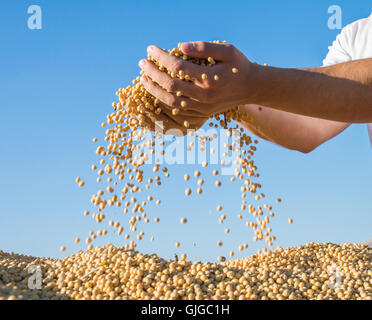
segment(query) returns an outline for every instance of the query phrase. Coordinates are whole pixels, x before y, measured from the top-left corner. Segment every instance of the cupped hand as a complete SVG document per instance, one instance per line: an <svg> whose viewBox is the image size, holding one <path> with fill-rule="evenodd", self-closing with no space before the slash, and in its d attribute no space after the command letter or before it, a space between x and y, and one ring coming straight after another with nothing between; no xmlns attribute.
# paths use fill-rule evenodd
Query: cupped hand
<svg viewBox="0 0 372 320"><path fill-rule="evenodd" d="M217 63L212 66L205 66L196 64L178 57L169 55L166 51L152 45L148 47L148 55L170 71L176 74L182 73L189 76L191 81L185 81L171 76L165 72L160 71L156 65L150 61L145 59L141 60L139 64L146 76L141 76L141 82L147 90L161 101L168 110L179 109L179 116L186 116L186 112L192 112L193 116L198 116L208 117L214 114L224 112L238 105L248 103L254 89L251 83L255 72L255 64L251 63L241 52L232 45L198 41L185 43L181 45L182 52L189 57L200 58L213 58Z"/></svg>

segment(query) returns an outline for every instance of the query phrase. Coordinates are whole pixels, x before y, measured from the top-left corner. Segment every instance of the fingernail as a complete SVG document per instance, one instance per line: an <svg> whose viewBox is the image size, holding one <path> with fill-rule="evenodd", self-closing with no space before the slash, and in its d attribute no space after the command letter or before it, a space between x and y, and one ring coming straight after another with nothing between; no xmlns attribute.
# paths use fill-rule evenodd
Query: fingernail
<svg viewBox="0 0 372 320"><path fill-rule="evenodd" d="M186 43L182 44L182 51L186 52L184 53L192 52L194 48L194 44L191 42Z"/></svg>
<svg viewBox="0 0 372 320"><path fill-rule="evenodd" d="M141 76L140 78L140 82L143 83L147 82L147 78L145 76Z"/></svg>
<svg viewBox="0 0 372 320"><path fill-rule="evenodd" d="M142 67L145 65L145 59L143 59L139 61L139 66Z"/></svg>
<svg viewBox="0 0 372 320"><path fill-rule="evenodd" d="M151 45L149 47L148 45L147 51L149 52L153 51L154 47L155 46Z"/></svg>

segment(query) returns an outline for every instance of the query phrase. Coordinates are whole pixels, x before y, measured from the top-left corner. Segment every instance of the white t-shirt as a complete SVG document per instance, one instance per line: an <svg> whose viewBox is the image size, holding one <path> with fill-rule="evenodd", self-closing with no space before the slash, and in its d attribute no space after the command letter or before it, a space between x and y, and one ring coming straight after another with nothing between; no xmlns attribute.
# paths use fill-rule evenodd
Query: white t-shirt
<svg viewBox="0 0 372 320"><path fill-rule="evenodd" d="M344 27L333 43L329 48L329 51L326 57L323 61L323 66L327 66L348 61L368 58L372 58L372 15L367 18L358 20ZM368 124L368 128L370 139L372 145L372 124Z"/></svg>

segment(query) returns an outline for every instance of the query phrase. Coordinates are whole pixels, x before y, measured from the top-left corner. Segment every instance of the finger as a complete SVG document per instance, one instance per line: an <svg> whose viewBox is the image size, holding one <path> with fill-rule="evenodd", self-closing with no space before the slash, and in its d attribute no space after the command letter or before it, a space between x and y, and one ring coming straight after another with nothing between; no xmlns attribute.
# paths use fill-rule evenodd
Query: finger
<svg viewBox="0 0 372 320"><path fill-rule="evenodd" d="M171 134L177 136L181 136L185 135L187 130L172 119L167 116L168 115L163 114L155 115L150 112L146 112L144 115L143 120L145 127L153 131L161 132L164 134Z"/></svg>
<svg viewBox="0 0 372 320"><path fill-rule="evenodd" d="M200 101L204 99L204 92L202 88L192 82L180 80L180 79L172 77L166 73L159 70L157 66L149 60L142 59L139 64L142 69L145 73L153 81L160 85L161 87L169 92L175 93L179 92L179 94L185 96L196 99Z"/></svg>
<svg viewBox="0 0 372 320"><path fill-rule="evenodd" d="M195 113L189 113L189 115L195 116L198 114L205 117L206 113L204 111L205 108L203 104L199 103L198 101L192 100L186 97L177 97L175 94L168 92L155 83L147 76L141 76L140 80L142 84L149 93L156 97L170 109L177 108L180 110L182 109L185 111L192 111Z"/></svg>
<svg viewBox="0 0 372 320"><path fill-rule="evenodd" d="M162 109L163 112L167 114L171 118L175 120L182 125L185 119L183 118L191 118L200 119L208 117L204 114L198 109L192 110L189 109L189 101L194 102L193 100L189 100L184 97L179 99L181 103L176 103L173 105L169 105L163 102L168 100L164 100L162 101L159 97L160 102L158 106ZM169 94L169 93L165 91L155 83L150 80L152 79L147 78L148 83L144 87L152 94L154 95L161 91L166 94ZM183 102L186 102L186 108L181 106ZM171 99L177 98L175 95L171 94L172 95Z"/></svg>
<svg viewBox="0 0 372 320"><path fill-rule="evenodd" d="M180 116L179 114L175 115L173 115L171 111L168 109L163 109L163 113L164 113L178 123L181 128L182 126L182 130L188 129L193 130L198 129L209 119L207 118L202 118L190 117Z"/></svg>
<svg viewBox="0 0 372 320"><path fill-rule="evenodd" d="M164 130L172 128L172 129L181 127L180 126L176 121L175 121L166 115L165 113L155 114L151 111L145 111L145 112L141 117L145 124L152 130L154 130L156 125L157 129L157 130L165 132L164 131Z"/></svg>
<svg viewBox="0 0 372 320"><path fill-rule="evenodd" d="M162 122L161 123L160 125L168 128L176 128L180 125L179 124L174 118L175 117L171 117L169 113L163 111L167 108L164 108L162 103L161 102L158 106L162 109L161 113L157 114L156 112L149 109L145 109L143 116L144 116L151 119L152 123L158 122Z"/></svg>
<svg viewBox="0 0 372 320"><path fill-rule="evenodd" d="M197 58L203 58L207 59L208 57L212 57L215 61L228 62L232 60L234 51L234 47L232 45L223 43L214 43L202 41L197 41L195 42L190 42L182 43L181 48L182 52L186 55Z"/></svg>
<svg viewBox="0 0 372 320"><path fill-rule="evenodd" d="M147 49L149 56L153 57L157 61L171 72L178 74L182 70L185 74L190 76L193 79L199 79L203 73L207 73L209 71L207 66L201 66L191 62L187 61L175 56L171 56L163 50L155 46L151 45Z"/></svg>
<svg viewBox="0 0 372 320"><path fill-rule="evenodd" d="M188 110L184 110L181 108L177 108L179 110L175 111L176 108L169 108L169 107L162 103L158 104L161 106L162 112L164 112L167 116L171 118L181 125L183 125L184 121L187 120L191 120L190 123L193 120L197 121L197 122L208 117L204 116L197 112Z"/></svg>
<svg viewBox="0 0 372 320"><path fill-rule="evenodd" d="M165 107L163 108L162 109L162 113L163 113L173 120L179 125L182 127L185 127L185 121L188 122L190 127L193 127L195 123L200 123L203 119L207 120L205 119L207 118L199 116L195 117L191 117L184 114L186 112L184 111L180 110L177 114L173 113L174 111L174 109L171 110L171 109Z"/></svg>

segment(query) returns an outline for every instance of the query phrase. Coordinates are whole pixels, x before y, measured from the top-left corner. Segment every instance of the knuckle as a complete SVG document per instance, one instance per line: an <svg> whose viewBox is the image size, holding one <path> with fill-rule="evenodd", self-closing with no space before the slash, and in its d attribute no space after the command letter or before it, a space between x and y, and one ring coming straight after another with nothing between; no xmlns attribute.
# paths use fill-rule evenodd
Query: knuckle
<svg viewBox="0 0 372 320"><path fill-rule="evenodd" d="M166 84L166 89L170 92L174 92L176 88L176 81L172 79L170 79Z"/></svg>
<svg viewBox="0 0 372 320"><path fill-rule="evenodd" d="M145 87L148 88L148 89L153 91L156 87L156 86L153 79L152 79L148 77L146 82L145 83Z"/></svg>
<svg viewBox="0 0 372 320"><path fill-rule="evenodd" d="M154 86L152 82L147 82L143 84L145 89L148 91L152 94L154 93Z"/></svg>
<svg viewBox="0 0 372 320"><path fill-rule="evenodd" d="M233 45L229 44L228 47L229 53L231 57L234 57L234 59L238 57L239 56L239 52L237 48Z"/></svg>
<svg viewBox="0 0 372 320"><path fill-rule="evenodd" d="M169 95L167 99L166 100L166 104L169 106L175 107L177 102L177 100L175 96L173 95Z"/></svg>
<svg viewBox="0 0 372 320"><path fill-rule="evenodd" d="M181 69L182 70L183 63L182 60L178 59L174 61L171 66L171 71L176 72L174 73L178 73Z"/></svg>
<svg viewBox="0 0 372 320"><path fill-rule="evenodd" d="M195 42L194 45L197 49L199 51L204 52L206 48L206 42L204 41L197 41L199 42Z"/></svg>

